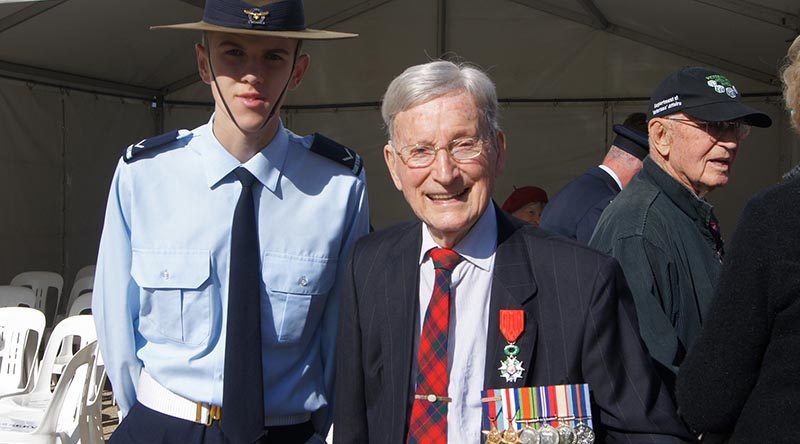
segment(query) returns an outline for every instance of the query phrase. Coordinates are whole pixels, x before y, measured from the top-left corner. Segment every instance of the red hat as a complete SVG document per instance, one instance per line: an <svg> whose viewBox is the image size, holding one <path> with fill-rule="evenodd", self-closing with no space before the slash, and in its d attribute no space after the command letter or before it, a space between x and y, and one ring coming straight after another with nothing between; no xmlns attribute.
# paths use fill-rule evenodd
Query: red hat
<svg viewBox="0 0 800 444"><path fill-rule="evenodd" d="M548 203L548 197L546 191L541 188L533 186L524 186L526 187L516 188L505 201L502 206L503 210L509 213L512 213L529 203L536 202Z"/></svg>

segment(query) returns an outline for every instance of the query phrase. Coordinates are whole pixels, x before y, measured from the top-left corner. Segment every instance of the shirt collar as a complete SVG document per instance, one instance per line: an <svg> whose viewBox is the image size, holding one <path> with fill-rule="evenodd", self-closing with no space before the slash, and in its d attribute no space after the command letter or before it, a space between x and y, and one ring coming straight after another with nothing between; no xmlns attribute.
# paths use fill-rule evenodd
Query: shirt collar
<svg viewBox="0 0 800 444"><path fill-rule="evenodd" d="M479 268L485 271L490 271L493 255L496 249L497 239L497 221L493 202L489 202L486 209L481 216L468 233L453 249L458 253L467 261ZM422 227L422 245L419 260L420 265L428 259L428 253L431 248L439 247L430 235L427 225L423 222Z"/></svg>
<svg viewBox="0 0 800 444"><path fill-rule="evenodd" d="M706 201L698 197L666 172L657 163L647 156L644 161L644 178L658 186L669 199L686 214L705 228L713 217L713 207Z"/></svg>
<svg viewBox="0 0 800 444"><path fill-rule="evenodd" d="M598 167L610 175L613 180L615 181L621 191L622 187L623 188L621 181L615 172L609 167L601 164L602 165L598 165Z"/></svg>
<svg viewBox="0 0 800 444"><path fill-rule="evenodd" d="M249 160L242 164L224 148L213 133L213 124L214 114L208 124L202 126L196 130L196 134L205 142L198 144L196 150L201 156L208 187L213 187L232 172L236 167L243 166L249 171L268 189L274 193L277 188L278 183L286 158L288 150L288 137L281 120L275 135L270 143Z"/></svg>

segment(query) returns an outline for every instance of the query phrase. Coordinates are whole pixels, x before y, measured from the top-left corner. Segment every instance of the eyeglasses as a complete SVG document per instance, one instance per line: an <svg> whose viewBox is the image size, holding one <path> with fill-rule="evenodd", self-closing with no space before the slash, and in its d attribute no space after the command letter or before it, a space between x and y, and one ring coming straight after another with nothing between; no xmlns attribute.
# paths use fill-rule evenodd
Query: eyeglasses
<svg viewBox="0 0 800 444"><path fill-rule="evenodd" d="M743 140L750 134L751 126L740 121L725 121L715 122L693 119L688 119L672 118L666 117L666 119L679 122L702 130L716 140L719 140L731 135L735 136L737 140Z"/></svg>
<svg viewBox="0 0 800 444"><path fill-rule="evenodd" d="M453 140L445 146L439 147L417 143L417 144L408 145L394 150L405 164L412 168L419 168L426 167L432 164L438 151L442 149L446 149L450 156L457 162L461 162L469 160L479 156L482 152L484 141L475 137L466 137Z"/></svg>

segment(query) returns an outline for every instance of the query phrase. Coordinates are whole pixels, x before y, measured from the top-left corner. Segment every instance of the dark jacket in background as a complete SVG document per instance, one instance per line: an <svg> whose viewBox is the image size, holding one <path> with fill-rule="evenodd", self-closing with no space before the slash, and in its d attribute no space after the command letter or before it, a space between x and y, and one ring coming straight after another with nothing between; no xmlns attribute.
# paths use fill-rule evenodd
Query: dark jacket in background
<svg viewBox="0 0 800 444"><path fill-rule="evenodd" d="M588 244L595 227L604 209L620 191L618 184L607 172L597 166L594 166L563 187L553 199L546 205L540 223L540 227L576 240L584 245Z"/></svg>
<svg viewBox="0 0 800 444"><path fill-rule="evenodd" d="M681 413L692 427L705 434L703 442L724 442L724 437L729 435L729 444L756 443L800 443L800 180L795 179L789 183L772 188L752 199L745 209L732 239L730 254L726 256L717 294L712 304L701 335L686 359L679 374L677 394Z"/></svg>
<svg viewBox="0 0 800 444"><path fill-rule="evenodd" d="M636 304L641 335L651 355L673 374L665 372L664 376L669 384L674 384L674 376L685 355L685 351L698 338L702 322L714 293L721 265L717 250L718 244L710 229L710 222L715 220L711 205L697 197L658 166L651 158L646 157L643 168L604 211L589 245L616 258L620 262Z"/></svg>

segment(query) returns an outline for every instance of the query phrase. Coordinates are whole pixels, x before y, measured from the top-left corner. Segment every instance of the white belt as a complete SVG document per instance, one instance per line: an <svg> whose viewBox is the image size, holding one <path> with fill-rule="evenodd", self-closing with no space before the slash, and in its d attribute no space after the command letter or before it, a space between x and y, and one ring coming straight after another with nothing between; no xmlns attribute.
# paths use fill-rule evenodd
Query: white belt
<svg viewBox="0 0 800 444"><path fill-rule="evenodd" d="M173 417L207 425L211 425L213 421L221 419L221 407L200 402L192 401L172 392L153 379L146 371L142 370L139 380L137 391L137 400L148 408Z"/></svg>
<svg viewBox="0 0 800 444"><path fill-rule="evenodd" d="M140 374L137 392L137 398L140 403L152 410L177 418L201 424L210 425L216 420L220 420L223 407L190 400L172 392L154 379L143 369ZM280 426L300 424L310 420L310 413L301 413L303 414L280 416L269 416L265 418L265 427Z"/></svg>

